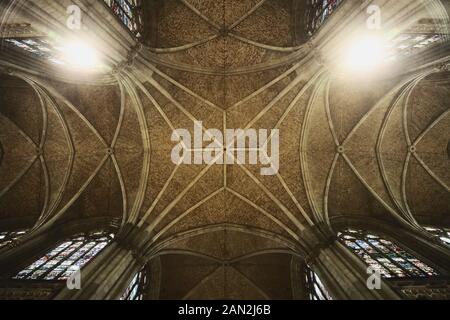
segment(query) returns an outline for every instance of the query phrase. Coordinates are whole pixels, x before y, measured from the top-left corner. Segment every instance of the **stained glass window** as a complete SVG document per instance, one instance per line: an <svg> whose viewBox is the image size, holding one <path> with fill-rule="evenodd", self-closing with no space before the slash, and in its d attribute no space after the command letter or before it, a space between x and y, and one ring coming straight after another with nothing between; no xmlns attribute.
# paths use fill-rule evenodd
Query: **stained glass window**
<svg viewBox="0 0 450 320"><path fill-rule="evenodd" d="M375 234L359 230L347 230L339 234L340 239L344 244L367 264L377 271L385 278L419 278L430 277L439 275L437 271L416 257L411 253L403 249L395 243L389 240L384 239Z"/></svg>
<svg viewBox="0 0 450 320"><path fill-rule="evenodd" d="M324 23L334 12L337 8L344 0L307 0L306 21L306 32L308 36L312 36Z"/></svg>
<svg viewBox="0 0 450 320"><path fill-rule="evenodd" d="M50 41L44 38L40 38L36 37L37 38L19 38L13 39L15 38L4 39L5 43L13 46L17 48L21 49L38 58L44 58L52 61L61 65L63 62L56 58L55 50L54 50L53 46Z"/></svg>
<svg viewBox="0 0 450 320"><path fill-rule="evenodd" d="M16 240L23 236L25 233L26 235L27 230L19 230L21 231L7 232L0 232L0 249L12 243Z"/></svg>
<svg viewBox="0 0 450 320"><path fill-rule="evenodd" d="M409 33L401 34L396 37L390 41L387 49L388 55L393 59L399 56L409 56L432 45L444 40L444 36L440 34L431 33L427 34Z"/></svg>
<svg viewBox="0 0 450 320"><path fill-rule="evenodd" d="M108 71L107 67L96 58L97 53L95 49L89 45L75 39L69 40L63 38L53 37L35 37L33 38L12 38L4 39L5 46L16 50L18 49L27 55L41 60L45 60L55 65L61 66L68 69L95 72ZM75 52L80 51L83 59L73 58L78 56Z"/></svg>
<svg viewBox="0 0 450 320"><path fill-rule="evenodd" d="M140 0L103 0L107 5L129 30L138 37L140 37L141 33L142 17L140 13Z"/></svg>
<svg viewBox="0 0 450 320"><path fill-rule="evenodd" d="M13 279L42 280L67 280L72 275L83 267L104 249L112 240L115 235L103 232L99 232L84 236L77 236L65 241L17 274Z"/></svg>
<svg viewBox="0 0 450 320"><path fill-rule="evenodd" d="M306 286L309 293L309 299L312 300L332 300L331 296L330 296L317 274L309 268L307 268L306 275Z"/></svg>
<svg viewBox="0 0 450 320"><path fill-rule="evenodd" d="M69 66L70 62L66 56L64 52L65 48L59 43L57 41L42 37L37 37L33 38L20 38L12 39L14 38L4 39L5 44L22 50L34 57L47 60L54 64L59 65L64 65Z"/></svg>
<svg viewBox="0 0 450 320"><path fill-rule="evenodd" d="M450 229L437 228L431 227L426 227L425 229L430 233L438 237L444 244L449 245L450 245Z"/></svg>
<svg viewBox="0 0 450 320"><path fill-rule="evenodd" d="M131 300L129 301L143 300L144 296L144 291L147 287L148 282L148 278L147 274L146 269L144 269L137 274L135 276L126 290L121 299L122 300Z"/></svg>

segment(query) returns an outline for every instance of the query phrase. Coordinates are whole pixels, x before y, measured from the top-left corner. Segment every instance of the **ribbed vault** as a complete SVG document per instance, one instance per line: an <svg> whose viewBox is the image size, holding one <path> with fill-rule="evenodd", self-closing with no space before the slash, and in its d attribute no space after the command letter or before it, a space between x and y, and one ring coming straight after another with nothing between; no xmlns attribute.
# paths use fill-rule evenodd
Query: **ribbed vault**
<svg viewBox="0 0 450 320"><path fill-rule="evenodd" d="M148 231L152 250L162 265L161 298L291 298L291 264L298 251L297 242L306 228L318 224L330 224L331 219L344 216L373 217L391 223L450 225L450 161L448 148L450 138L449 73L438 68L387 79L354 79L334 74L321 65L322 61L306 58L308 48L300 32L300 2L289 0L170 0L148 2L145 19L153 19L143 39L147 59L138 60L132 67L114 73L114 79L87 85L50 80L21 71L14 71L0 79L0 138L2 150L0 169L0 219L19 219L22 226L33 227L90 217L109 217L119 224L134 224ZM174 143L170 140L173 130L179 128L193 129L194 121L202 121L205 129L280 129L280 172L274 176L260 176L260 166L240 165L209 165L175 166L170 158Z"/></svg>

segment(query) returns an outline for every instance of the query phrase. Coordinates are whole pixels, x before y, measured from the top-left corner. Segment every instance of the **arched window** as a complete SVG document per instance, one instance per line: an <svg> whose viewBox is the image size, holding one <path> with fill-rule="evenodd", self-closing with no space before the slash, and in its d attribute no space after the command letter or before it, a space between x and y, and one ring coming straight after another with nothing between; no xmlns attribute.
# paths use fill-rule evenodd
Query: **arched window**
<svg viewBox="0 0 450 320"><path fill-rule="evenodd" d="M449 229L430 227L426 227L425 229L430 233L435 236L439 238L443 243L450 246L450 231Z"/></svg>
<svg viewBox="0 0 450 320"><path fill-rule="evenodd" d="M106 4L112 11L122 22L138 39L141 35L142 18L141 11L141 7L140 0L103 0Z"/></svg>
<svg viewBox="0 0 450 320"><path fill-rule="evenodd" d="M148 276L147 270L148 269L144 268L137 274L135 276L126 290L121 299L122 300L128 300L132 301L143 300L144 298L144 293L148 286L149 281Z"/></svg>
<svg viewBox="0 0 450 320"><path fill-rule="evenodd" d="M390 41L389 51L390 55L396 56L399 55L407 56L411 55L432 45L444 40L444 36L440 34L434 33L404 33L399 35Z"/></svg>
<svg viewBox="0 0 450 320"><path fill-rule="evenodd" d="M372 233L360 230L349 230L339 233L339 237L344 244L367 264L380 273L385 278L423 278L427 277L438 276L439 272L419 259L412 254L395 243Z"/></svg>
<svg viewBox="0 0 450 320"><path fill-rule="evenodd" d="M331 296L330 296L317 274L309 268L306 268L306 273L305 275L306 279L305 284L306 282L306 287L308 291L310 301L311 300L332 300Z"/></svg>
<svg viewBox="0 0 450 320"><path fill-rule="evenodd" d="M4 39L5 44L18 48L23 50L29 54L37 58L42 58L58 64L62 64L62 62L58 59L56 57L54 46L49 40L43 37L34 37L32 38L10 38Z"/></svg>
<svg viewBox="0 0 450 320"><path fill-rule="evenodd" d="M75 67L72 60L74 58L66 53L70 48L70 44L65 43L62 41L48 37L33 37L31 38L8 38L3 40L6 47L14 48L20 50L26 54L35 58L45 60L55 65L68 67L69 66Z"/></svg>
<svg viewBox="0 0 450 320"><path fill-rule="evenodd" d="M306 32L308 36L312 36L325 22L343 1L344 0L308 0L306 7Z"/></svg>
<svg viewBox="0 0 450 320"><path fill-rule="evenodd" d="M19 230L21 231L5 232L0 232L0 249L12 243L21 237L26 234L27 230Z"/></svg>
<svg viewBox="0 0 450 320"><path fill-rule="evenodd" d="M104 249L112 240L115 235L104 232L98 232L83 236L77 236L65 241L17 274L13 279L30 280L42 280L46 281L55 280L66 280L90 261Z"/></svg>

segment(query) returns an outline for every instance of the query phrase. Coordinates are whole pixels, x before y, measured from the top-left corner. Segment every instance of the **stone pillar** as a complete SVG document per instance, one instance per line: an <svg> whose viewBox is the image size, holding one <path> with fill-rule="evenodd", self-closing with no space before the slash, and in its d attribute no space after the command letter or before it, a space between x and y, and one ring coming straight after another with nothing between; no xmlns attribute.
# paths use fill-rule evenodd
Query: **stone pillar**
<svg viewBox="0 0 450 320"><path fill-rule="evenodd" d="M306 286L306 272L308 272L307 267L304 261L297 257L292 257L291 266L291 270L292 296L293 300L309 300L308 290Z"/></svg>
<svg viewBox="0 0 450 320"><path fill-rule="evenodd" d="M309 254L305 260L309 267L313 269L319 277L333 299L340 300L395 300L400 299L399 295L394 291L390 287L385 281L381 280L381 290L370 290L367 285L367 280L370 276L367 272L367 266L343 245L339 241L327 226L318 226L309 229L302 234L306 250Z"/></svg>
<svg viewBox="0 0 450 320"><path fill-rule="evenodd" d="M161 262L161 257L157 256L150 259L147 265L147 269L149 273L148 276L149 281L145 290L144 295L144 300L159 300L160 295L161 279L162 275L161 270L162 267Z"/></svg>

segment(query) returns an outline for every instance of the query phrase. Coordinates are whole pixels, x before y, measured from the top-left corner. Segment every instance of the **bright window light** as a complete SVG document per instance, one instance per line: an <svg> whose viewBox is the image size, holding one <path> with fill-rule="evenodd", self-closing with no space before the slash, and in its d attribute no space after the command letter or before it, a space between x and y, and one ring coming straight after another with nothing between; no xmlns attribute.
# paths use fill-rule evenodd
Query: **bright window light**
<svg viewBox="0 0 450 320"><path fill-rule="evenodd" d="M92 48L86 44L80 41L72 41L63 46L58 48L63 54L63 57L67 65L77 68L83 69L87 69L92 68L98 66L99 62L98 56L96 51Z"/></svg>
<svg viewBox="0 0 450 320"><path fill-rule="evenodd" d="M346 63L348 68L354 71L371 71L378 65L386 58L386 44L380 38L374 37L368 37L364 38L356 39L349 43L348 51L346 53Z"/></svg>

